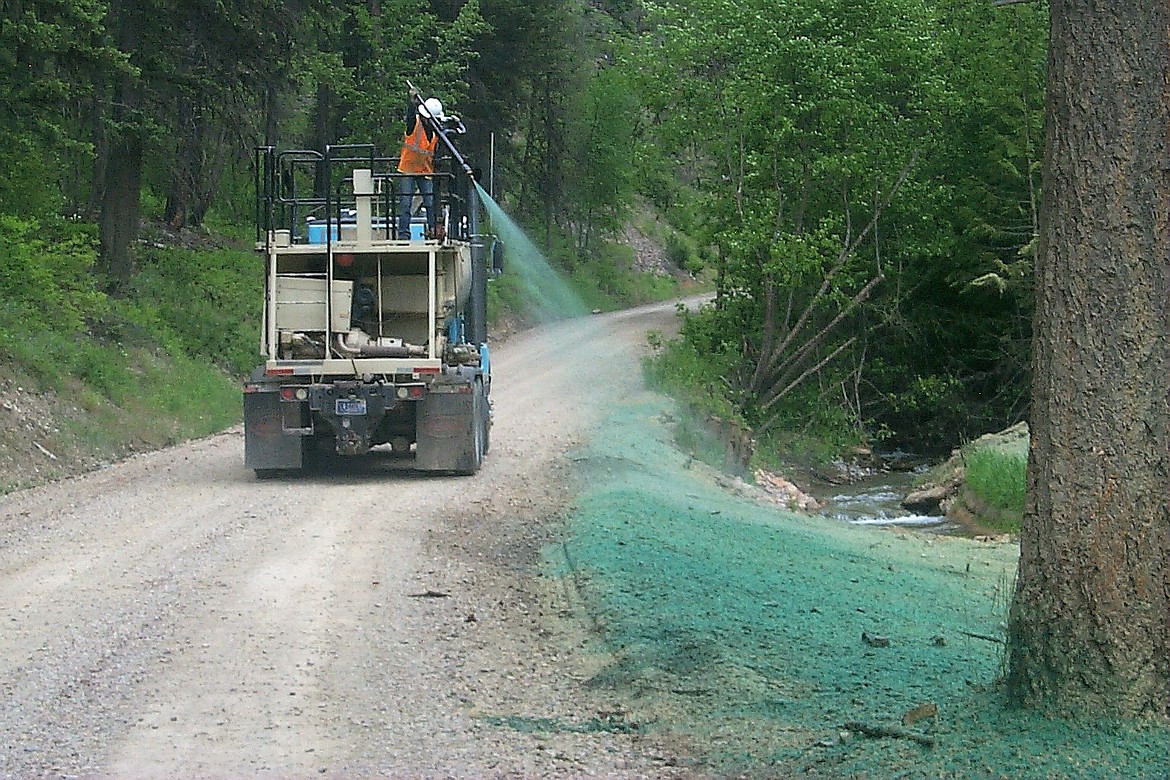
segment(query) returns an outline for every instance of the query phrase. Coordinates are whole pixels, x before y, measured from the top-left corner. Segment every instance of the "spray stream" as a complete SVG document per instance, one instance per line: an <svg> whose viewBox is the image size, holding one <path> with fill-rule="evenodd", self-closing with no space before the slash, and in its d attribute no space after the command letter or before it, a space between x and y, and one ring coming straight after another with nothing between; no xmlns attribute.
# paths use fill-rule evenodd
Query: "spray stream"
<svg viewBox="0 0 1170 780"><path fill-rule="evenodd" d="M579 316L587 313L587 308L577 295L549 264L540 251L520 228L489 195L477 181L476 186L480 199L486 210L494 233L505 243L505 253L506 273L515 275L521 283L538 319L545 322Z"/></svg>

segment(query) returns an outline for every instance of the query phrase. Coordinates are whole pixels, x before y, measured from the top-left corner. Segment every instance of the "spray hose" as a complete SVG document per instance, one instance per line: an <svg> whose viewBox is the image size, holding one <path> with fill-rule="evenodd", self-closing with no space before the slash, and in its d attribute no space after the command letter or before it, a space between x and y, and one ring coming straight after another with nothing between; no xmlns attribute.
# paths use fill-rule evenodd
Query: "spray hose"
<svg viewBox="0 0 1170 780"><path fill-rule="evenodd" d="M462 156L448 137L439 119L433 116L427 108L424 102L419 105L420 113L425 117L431 120L431 122L438 135L442 140L447 148L451 153L453 158L462 168L466 175L474 181L474 173L471 167ZM410 90L415 94L421 94L408 79L406 82Z"/></svg>

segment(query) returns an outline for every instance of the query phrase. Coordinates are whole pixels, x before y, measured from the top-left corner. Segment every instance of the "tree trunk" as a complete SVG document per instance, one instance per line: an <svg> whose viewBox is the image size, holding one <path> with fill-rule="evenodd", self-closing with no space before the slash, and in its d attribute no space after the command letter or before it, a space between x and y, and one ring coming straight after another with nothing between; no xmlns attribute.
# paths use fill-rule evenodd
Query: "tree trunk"
<svg viewBox="0 0 1170 780"><path fill-rule="evenodd" d="M175 136L177 140L173 159L170 166L170 180L163 219L175 230L188 226L200 176L202 149L196 106L189 96L180 92L176 98L176 117Z"/></svg>
<svg viewBox="0 0 1170 780"><path fill-rule="evenodd" d="M316 111L314 121L314 135L312 148L323 153L328 145L333 144L332 93L330 85L325 82L318 82L316 94ZM327 179L325 165L317 165L316 170L316 178L314 186L316 196L325 197L330 188L330 183Z"/></svg>
<svg viewBox="0 0 1170 780"><path fill-rule="evenodd" d="M95 85L92 100L92 140L94 149L92 174L89 198L86 208L86 217L98 221L101 212L107 165L109 158L108 104L112 102L107 82L103 77Z"/></svg>
<svg viewBox="0 0 1170 780"><path fill-rule="evenodd" d="M138 116L143 104L143 86L138 75L123 74L116 77L109 123L106 127L104 155L95 162L95 180L101 172L99 228L100 234L100 258L114 291L122 289L134 274L131 246L139 230L141 186L145 137L142 117ZM133 55L141 45L142 25L140 10L133 2L111 4L110 21L119 50Z"/></svg>
<svg viewBox="0 0 1170 780"><path fill-rule="evenodd" d="M269 77L265 83L264 104L264 144L275 146L278 128L277 117L277 86L275 77Z"/></svg>
<svg viewBox="0 0 1170 780"><path fill-rule="evenodd" d="M1170 713L1170 173L1167 129L1170 125L1170 4L1052 0L1046 143L1039 251L1036 264L1036 307L1033 352L1032 444L1028 468L1028 500L1022 529L1019 573L1010 614L1007 689L1014 705L1117 714Z"/></svg>
<svg viewBox="0 0 1170 780"><path fill-rule="evenodd" d="M138 231L140 216L140 197L143 155L143 140L140 132L133 128L120 129L116 138L110 144L100 218L100 250L102 261L115 291L121 289L132 278L134 269L131 248Z"/></svg>

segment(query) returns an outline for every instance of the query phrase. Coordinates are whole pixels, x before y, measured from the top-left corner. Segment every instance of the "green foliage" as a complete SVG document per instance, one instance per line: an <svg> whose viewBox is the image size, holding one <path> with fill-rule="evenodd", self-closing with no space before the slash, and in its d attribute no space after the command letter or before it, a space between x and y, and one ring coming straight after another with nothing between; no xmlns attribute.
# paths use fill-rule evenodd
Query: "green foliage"
<svg viewBox="0 0 1170 780"><path fill-rule="evenodd" d="M36 313L35 321L62 333L84 332L88 322L108 311L108 300L96 287L93 271L97 257L92 226L55 219L45 221L19 218L0 214L0 244L6 248L0 255L0 295L9 307Z"/></svg>
<svg viewBox="0 0 1170 780"><path fill-rule="evenodd" d="M262 305L260 266L252 252L237 250L200 251L177 249L161 249L146 253L141 272L134 281L133 296L136 306L128 315L135 325L163 341L172 353L210 361L237 376L245 375L259 360L259 321L257 315Z"/></svg>
<svg viewBox="0 0 1170 780"><path fill-rule="evenodd" d="M972 437L1022 417L1027 410L1032 307L1031 266L1039 200L1039 174L1047 23L1044 3L1017 4L1007 8L948 1L940 7L941 66L950 87L950 99L939 109L943 128L922 167L933 192L921 214L907 213L906 218L933 219L941 239L936 250L920 257L905 257L905 284L880 300L885 327L882 371L869 373L878 399L871 408L908 442L919 441L925 432L928 445L949 448L961 437ZM906 378L933 375L950 384L946 403L923 407ZM913 404L919 406L916 422L903 416ZM930 436L929 429L952 432L945 440Z"/></svg>
<svg viewBox="0 0 1170 780"><path fill-rule="evenodd" d="M683 405L701 414L706 414L725 419L731 419L737 416L737 411L729 401L724 378L734 367L733 357L725 354L704 353L698 350L694 341L689 339L680 339L664 343L658 342L656 354L645 363L646 374L652 386L665 392L682 401Z"/></svg>
<svg viewBox="0 0 1170 780"><path fill-rule="evenodd" d="M614 309L669 298L678 293L678 284L674 278L637 272L633 269L634 251L626 245L604 242L583 259L577 262L571 274L571 279L578 287L592 308Z"/></svg>
<svg viewBox="0 0 1170 780"><path fill-rule="evenodd" d="M717 349L738 351L742 361L732 377L736 403L754 425L774 426L782 397L820 372L865 325L860 316L840 317L853 311L869 280L882 274L882 255L900 255L926 242L927 224L909 220L881 230L866 223L881 218L895 192L900 202L920 196L913 188L898 190L939 125L935 109L944 101L945 86L937 70L938 51L933 17L926 5L900 0L873 0L863 3L798 2L777 10L765 4L710 0L698 3L667 3L656 7L657 26L629 61L640 74L641 94L656 121L653 132L672 148L683 173L702 192L698 238L716 244L715 266L722 308L709 317L714 330L726 333Z"/></svg>
<svg viewBox="0 0 1170 780"><path fill-rule="evenodd" d="M261 297L254 258L248 252L169 250L154 252L127 299L109 299L93 271L97 255L93 226L58 220L41 222L0 215L0 241L8 250L0 255L0 293L7 304L0 309L0 358L24 366L49 387L63 388L69 377L77 377L106 398L120 403L141 395L144 386L139 359L156 351L187 369L202 364L201 372L243 374L255 363L258 339L254 317ZM182 386L184 379L173 379L174 387Z"/></svg>
<svg viewBox="0 0 1170 780"><path fill-rule="evenodd" d="M577 120L568 126L568 160L565 175L571 183L567 190L564 206L557 218L559 224L568 226L575 236L578 251L590 251L596 236L612 236L620 230L629 214L635 186L634 168L629 161L631 150L631 117L636 116L639 106L628 82L618 68L604 68L592 79L572 112Z"/></svg>
<svg viewBox="0 0 1170 780"><path fill-rule="evenodd" d="M664 249L667 260L673 265L693 273L699 273L703 267L702 261L699 257L691 242L677 232L673 232L667 235Z"/></svg>
<svg viewBox="0 0 1170 780"><path fill-rule="evenodd" d="M525 312L527 307L522 282L518 276L506 273L489 281L488 290L488 317L490 322L497 323L502 320Z"/></svg>
<svg viewBox="0 0 1170 780"><path fill-rule="evenodd" d="M699 337L698 349L737 350L743 357L728 396L756 425L824 423L820 404L782 403L792 381L810 381L839 363L838 370L864 377L851 393L815 393L858 428L893 429L904 446L952 446L956 436L973 435L1022 415L1026 401L1032 241L1035 223L1045 28L1043 7L883 0L856 3L803 0L780 7L756 2L666 2L651 5L651 26L625 60L644 104L657 151L642 151L647 196L674 216L702 246L710 244L722 302ZM850 301L880 269L885 279L855 311ZM791 412L803 405L813 417L800 421ZM833 352L852 337L858 342L841 354ZM676 259L684 254L681 245L668 244ZM696 194L679 199L680 183Z"/></svg>
<svg viewBox="0 0 1170 780"><path fill-rule="evenodd" d="M477 0L463 3L452 20L443 22L433 6L425 0L397 0L381 3L376 17L364 6L350 6L349 15L332 21L327 30L340 47L340 59L332 61L332 67L321 70L318 78L327 82L343 101L345 112L339 139L354 143L372 143L389 153L396 153L403 134L402 118L407 100L407 79L426 94L439 96L447 112L458 112L468 93L468 70L477 57L474 41L488 30ZM331 41L323 38L323 49L328 49Z"/></svg>
<svg viewBox="0 0 1170 780"><path fill-rule="evenodd" d="M161 250L153 255L130 298L108 298L94 269L97 256L95 231L92 225L57 219L23 219L0 214L0 295L0 362L24 378L25 385L56 393L59 405L53 419L68 440L61 446L105 457L141 444L159 446L224 429L239 418L239 381L231 375L249 368L256 350L255 315L260 299L254 259L249 253Z"/></svg>
<svg viewBox="0 0 1170 780"><path fill-rule="evenodd" d="M82 116L77 116L76 106L88 98L93 72L119 72L126 68L124 59L109 42L105 25L109 4L100 0L76 0L67 3L33 0L12 5L6 2L0 23L0 171L0 213L42 218L63 208L66 194L75 194L68 164L75 161L90 165L91 151Z"/></svg>

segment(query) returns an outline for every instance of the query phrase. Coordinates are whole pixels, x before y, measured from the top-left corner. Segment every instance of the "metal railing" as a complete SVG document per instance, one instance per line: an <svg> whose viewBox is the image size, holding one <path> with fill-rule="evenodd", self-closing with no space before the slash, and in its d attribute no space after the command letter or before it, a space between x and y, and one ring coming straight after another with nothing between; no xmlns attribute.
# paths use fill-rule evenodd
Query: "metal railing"
<svg viewBox="0 0 1170 780"><path fill-rule="evenodd" d="M354 224L356 213L356 197L353 186L353 170L364 169L372 171L377 196L373 198L372 231L375 238L390 240L418 240L419 235L399 235L398 212L403 179L412 175L397 172L399 158L380 156L371 144L350 145L328 145L324 152L298 149L279 151L273 146L257 146L254 151L254 173L256 241L268 244L277 231L287 231L291 244L331 243L339 238L343 227ZM452 170L452 161L444 156L436 161L436 172L430 176L434 189L433 201L437 214L435 221L443 226L446 239L470 241L475 229L473 184L469 178Z"/></svg>

